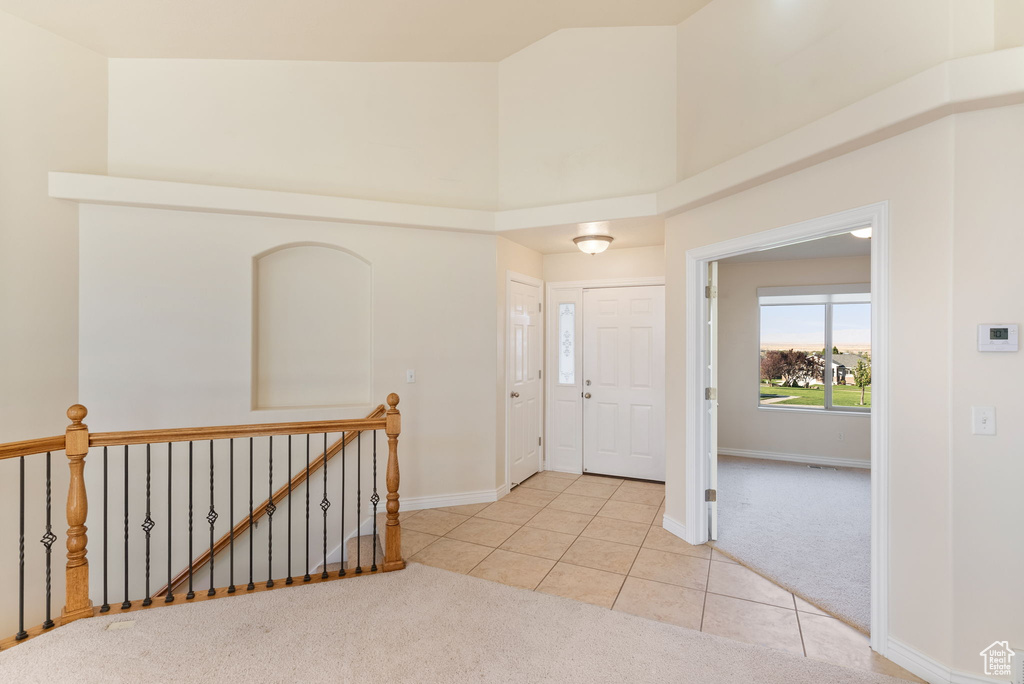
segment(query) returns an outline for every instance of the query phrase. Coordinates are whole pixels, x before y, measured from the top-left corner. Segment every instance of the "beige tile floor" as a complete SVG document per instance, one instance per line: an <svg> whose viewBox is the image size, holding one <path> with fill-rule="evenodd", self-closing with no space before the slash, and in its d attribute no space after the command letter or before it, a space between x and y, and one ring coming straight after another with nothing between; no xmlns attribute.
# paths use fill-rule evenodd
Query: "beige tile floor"
<svg viewBox="0 0 1024 684"><path fill-rule="evenodd" d="M587 602L598 606L851 667L870 670L915 681L916 677L870 650L866 636L708 546L692 546L662 529L664 485L591 475L580 476L549 471L536 474L496 503L448 507L401 513L403 555L407 560L527 589Z"/></svg>

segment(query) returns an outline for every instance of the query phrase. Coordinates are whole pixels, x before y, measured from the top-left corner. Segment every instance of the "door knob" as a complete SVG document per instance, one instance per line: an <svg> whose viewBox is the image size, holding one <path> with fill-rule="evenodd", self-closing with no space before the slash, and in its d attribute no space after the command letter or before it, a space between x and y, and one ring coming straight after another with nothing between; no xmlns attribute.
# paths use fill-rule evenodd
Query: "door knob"
<svg viewBox="0 0 1024 684"><path fill-rule="evenodd" d="M511 395L512 398L519 398L520 396L521 395L517 392L512 392Z"/></svg>
<svg viewBox="0 0 1024 684"><path fill-rule="evenodd" d="M588 399L591 398L591 394L589 392L584 394L584 398Z"/></svg>

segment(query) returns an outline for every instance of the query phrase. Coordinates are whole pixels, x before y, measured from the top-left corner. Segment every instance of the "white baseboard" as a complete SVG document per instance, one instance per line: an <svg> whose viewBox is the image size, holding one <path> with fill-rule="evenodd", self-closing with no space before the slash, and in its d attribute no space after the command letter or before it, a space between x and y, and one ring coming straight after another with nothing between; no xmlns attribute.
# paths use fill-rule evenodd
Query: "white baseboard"
<svg viewBox="0 0 1024 684"><path fill-rule="evenodd" d="M408 497L402 496L399 501L400 510L418 510L441 507L454 506L494 502L507 491L507 487L500 487L495 489L454 494L420 497Z"/></svg>
<svg viewBox="0 0 1024 684"><path fill-rule="evenodd" d="M662 525L663 529L685 541L686 541L686 530L685 525L672 518L666 513L663 517Z"/></svg>
<svg viewBox="0 0 1024 684"><path fill-rule="evenodd" d="M885 655L888 659L931 684L998 684L1002 681L967 672L955 670L922 653L893 637L889 637L887 644L887 651Z"/></svg>
<svg viewBox="0 0 1024 684"><path fill-rule="evenodd" d="M718 451L719 455L792 462L813 465L819 465L833 467L860 468L870 469L871 465L870 460L865 460L812 455L804 455L720 447Z"/></svg>

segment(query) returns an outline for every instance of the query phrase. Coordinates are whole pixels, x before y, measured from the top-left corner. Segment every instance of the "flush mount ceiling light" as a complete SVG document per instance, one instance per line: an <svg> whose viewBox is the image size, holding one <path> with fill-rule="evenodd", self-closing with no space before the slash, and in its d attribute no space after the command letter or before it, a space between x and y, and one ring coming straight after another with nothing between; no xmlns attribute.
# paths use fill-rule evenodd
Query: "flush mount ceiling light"
<svg viewBox="0 0 1024 684"><path fill-rule="evenodd" d="M869 227L851 231L851 233L854 237L866 239L871 238L872 234L872 227Z"/></svg>
<svg viewBox="0 0 1024 684"><path fill-rule="evenodd" d="M585 235L576 237L572 240L582 252L589 254L595 255L606 250L614 239L608 235Z"/></svg>

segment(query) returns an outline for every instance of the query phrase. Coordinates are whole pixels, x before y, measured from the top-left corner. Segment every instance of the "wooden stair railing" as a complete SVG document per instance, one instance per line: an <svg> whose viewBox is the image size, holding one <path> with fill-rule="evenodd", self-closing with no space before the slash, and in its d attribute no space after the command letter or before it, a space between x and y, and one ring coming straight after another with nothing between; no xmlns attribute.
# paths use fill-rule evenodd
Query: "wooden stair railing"
<svg viewBox="0 0 1024 684"><path fill-rule="evenodd" d="M0 445L0 463L8 459L20 458L20 511L19 606L18 634L0 641L0 650L58 626L102 613L90 598L87 527L88 495L84 473L86 459L90 448L124 446L127 459L127 445L147 445L263 436L344 433L343 437L310 464L310 469L325 467L329 460L363 431L384 430L389 441L385 474L386 488L386 514L384 556L380 569L358 570L354 573L308 578L312 582L327 581L343 577L394 571L406 567L401 552L401 529L399 521L399 485L398 440L401 430L398 394L389 394L386 409L380 405L366 419L283 423L102 433L91 433L83 421L87 415L86 407L76 404L68 409L67 415L71 422L63 435ZM46 550L46 621L35 627L25 629L25 457L46 454L46 533L42 539ZM68 528L66 537L65 604L59 618L50 619L50 546L58 537L51 533L50 507L51 479L50 463L51 451L65 451L70 474L66 510ZM165 605L178 597L187 602L230 596L236 587L211 588L204 596L172 594L176 584L187 569L154 595L169 594L166 601L131 601L127 596L119 611L132 611ZM266 514L271 503L275 505L288 494L287 483L259 507L259 516ZM223 546L225 537L211 550L194 558L192 570L210 561ZM239 588L238 594L288 586L285 582L268 582L260 587ZM305 481L306 472L291 478L291 489ZM248 519L233 528L235 534L246 529ZM105 611L116 612L115 606L104 606ZM148 549L147 545L147 592L148 588Z"/></svg>
<svg viewBox="0 0 1024 684"><path fill-rule="evenodd" d="M311 462L308 472L304 468L291 478L291 482L280 487L272 496L255 507L253 513L253 522L260 520L267 512L268 505L272 502L276 507L289 493L307 480L307 476L316 473L321 466L328 462L346 446L356 440L363 431L355 430L346 433L327 449L326 454L322 453ZM217 555L227 547L232 537L236 538L249 529L250 517L246 515L234 525L233 531L222 536L214 545L213 552L207 549L192 561L191 569L194 573L208 563L211 557ZM175 576L170 586L171 593L188 579L190 567L186 567ZM366 416L366 420L372 420L384 417L387 409L383 403ZM164 597L169 590L166 584L154 593L153 597Z"/></svg>

